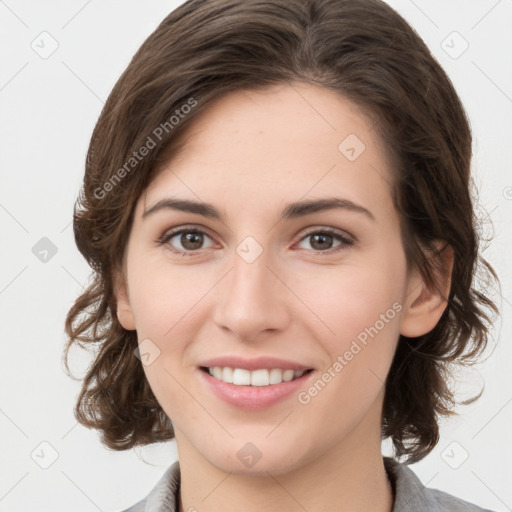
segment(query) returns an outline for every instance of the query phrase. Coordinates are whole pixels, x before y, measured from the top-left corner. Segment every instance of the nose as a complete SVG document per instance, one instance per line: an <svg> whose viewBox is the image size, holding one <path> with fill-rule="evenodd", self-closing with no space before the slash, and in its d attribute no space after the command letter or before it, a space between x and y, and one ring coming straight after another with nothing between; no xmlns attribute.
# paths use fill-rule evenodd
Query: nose
<svg viewBox="0 0 512 512"><path fill-rule="evenodd" d="M253 261L247 260L235 251L233 255L233 264L228 272L219 284L215 305L214 318L216 325L222 329L231 331L240 341L254 341L271 332L275 333L286 328L290 318L287 303L292 296L285 284L284 276L280 276L276 266L267 255L268 251L264 251Z"/></svg>

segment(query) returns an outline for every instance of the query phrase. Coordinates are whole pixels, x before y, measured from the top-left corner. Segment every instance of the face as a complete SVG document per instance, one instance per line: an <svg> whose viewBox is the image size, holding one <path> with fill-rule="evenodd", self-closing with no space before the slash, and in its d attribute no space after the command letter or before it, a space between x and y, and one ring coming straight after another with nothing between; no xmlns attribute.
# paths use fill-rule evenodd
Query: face
<svg viewBox="0 0 512 512"><path fill-rule="evenodd" d="M408 276L397 214L391 199L391 174L385 152L369 120L351 102L326 89L303 84L276 86L263 92L235 92L212 103L189 130L187 147L163 168L138 201L124 260L124 283L117 285L118 317L125 329L136 329L142 353L147 353L143 367L155 396L174 425L179 455L198 458L226 471L240 473L287 472L332 453L348 453L364 445L380 450L380 423L385 380L401 333L412 337L431 330L444 309L429 301L415 272ZM236 383L222 382L219 377L230 380L231 370L212 370L214 377L201 367L235 368ZM187 211L185 201L209 204L210 209Z"/></svg>

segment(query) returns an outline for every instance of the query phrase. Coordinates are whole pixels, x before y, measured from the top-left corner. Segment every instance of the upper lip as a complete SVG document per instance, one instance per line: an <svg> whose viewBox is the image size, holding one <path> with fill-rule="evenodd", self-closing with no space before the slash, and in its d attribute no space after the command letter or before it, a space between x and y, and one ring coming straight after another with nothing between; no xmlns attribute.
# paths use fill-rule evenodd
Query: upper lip
<svg viewBox="0 0 512 512"><path fill-rule="evenodd" d="M227 367L244 369L252 371L252 370L265 369L273 369L275 368L284 370L289 369L298 371L307 370L312 368L292 361L266 356L248 359L237 356L222 356L220 357L212 358L204 361L199 364L200 367Z"/></svg>

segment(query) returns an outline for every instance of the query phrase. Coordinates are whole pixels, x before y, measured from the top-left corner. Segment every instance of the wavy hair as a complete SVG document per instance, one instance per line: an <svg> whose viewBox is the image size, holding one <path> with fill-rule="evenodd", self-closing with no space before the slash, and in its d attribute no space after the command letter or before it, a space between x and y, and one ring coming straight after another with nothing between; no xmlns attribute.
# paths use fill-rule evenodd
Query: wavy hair
<svg viewBox="0 0 512 512"><path fill-rule="evenodd" d="M63 357L69 375L69 349L74 345L95 352L87 371L73 412L82 425L100 430L103 444L116 451L174 438L172 423L157 401L147 381L140 360L133 354L137 347L137 332L124 330L117 319L113 277L122 262L136 202L157 173L160 164L175 156L186 140L185 130L213 100L236 90L254 90L298 81L328 88L357 104L372 121L394 164L393 201L400 215L401 233L408 269L418 269L428 286L435 288L437 272L445 272L435 241L440 239L453 248L454 260L450 290L445 311L433 330L415 339L401 336L385 385L382 419L382 439L391 438L396 457L407 457L406 463L416 462L429 453L439 441L439 417L454 414L455 396L446 381L454 364L472 364L488 345L490 314L499 310L488 295L497 276L490 264L480 256L479 220L475 213L476 192L471 176L472 136L467 116L453 85L420 36L398 13L381 0L189 0L170 13L140 47L115 85L94 128L86 160L84 181L74 207L73 226L77 247L92 269L90 282L68 312L64 326L68 338ZM476 289L477 271L482 271L484 291Z"/></svg>

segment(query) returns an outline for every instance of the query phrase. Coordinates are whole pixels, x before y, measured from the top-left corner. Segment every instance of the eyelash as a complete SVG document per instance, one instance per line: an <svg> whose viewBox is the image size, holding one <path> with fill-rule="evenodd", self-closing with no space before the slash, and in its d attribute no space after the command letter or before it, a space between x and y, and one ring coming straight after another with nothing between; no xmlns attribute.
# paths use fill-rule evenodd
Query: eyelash
<svg viewBox="0 0 512 512"><path fill-rule="evenodd" d="M342 243L336 248L324 251L312 250L312 252L319 254L317 255L326 256L331 255L340 251L347 247L354 245L355 241L333 229L329 228L324 228L311 231L305 234L300 240L301 241L315 234L327 234L331 235ZM207 233L194 226L187 227L187 226L166 233L157 240L157 245L163 245L168 244L171 239L178 235L185 233L201 234L211 238ZM170 250L174 253L186 257L194 256L202 252L201 250L191 251L183 251L172 248Z"/></svg>

